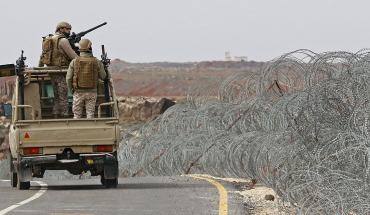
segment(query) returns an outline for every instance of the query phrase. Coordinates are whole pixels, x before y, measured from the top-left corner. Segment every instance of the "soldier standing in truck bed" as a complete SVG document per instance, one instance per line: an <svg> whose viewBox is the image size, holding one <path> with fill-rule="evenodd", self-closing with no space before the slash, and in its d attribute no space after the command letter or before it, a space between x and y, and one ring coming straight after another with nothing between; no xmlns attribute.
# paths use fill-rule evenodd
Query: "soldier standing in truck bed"
<svg viewBox="0 0 370 215"><path fill-rule="evenodd" d="M84 105L85 105L87 118L94 118L94 114L97 95L98 79L104 79L106 75L103 64L96 58L92 54L92 44L90 40L86 39L82 39L79 43L80 56L75 59L70 63L67 74L66 82L70 91L73 95L73 108L74 118L81 118Z"/></svg>
<svg viewBox="0 0 370 215"><path fill-rule="evenodd" d="M67 38L69 37L72 26L66 22L62 22L57 25L56 29L55 34L43 39L42 52L39 63L39 67L43 67L45 63L48 66L68 66L72 60L78 56L72 48ZM68 118L68 90L65 79L65 75L61 73L54 73L56 74L49 73L54 93L54 102L53 113L55 119L59 116L63 118Z"/></svg>

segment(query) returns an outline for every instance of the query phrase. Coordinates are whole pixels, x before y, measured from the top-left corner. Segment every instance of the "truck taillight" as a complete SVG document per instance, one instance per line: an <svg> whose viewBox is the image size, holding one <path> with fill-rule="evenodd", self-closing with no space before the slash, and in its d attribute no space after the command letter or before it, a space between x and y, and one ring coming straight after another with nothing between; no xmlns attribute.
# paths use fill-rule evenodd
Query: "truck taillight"
<svg viewBox="0 0 370 215"><path fill-rule="evenodd" d="M93 149L94 152L111 152L113 151L113 147L111 146L94 146Z"/></svg>
<svg viewBox="0 0 370 215"><path fill-rule="evenodd" d="M25 155L32 154L42 154L43 152L43 148L24 148L23 150L23 154Z"/></svg>

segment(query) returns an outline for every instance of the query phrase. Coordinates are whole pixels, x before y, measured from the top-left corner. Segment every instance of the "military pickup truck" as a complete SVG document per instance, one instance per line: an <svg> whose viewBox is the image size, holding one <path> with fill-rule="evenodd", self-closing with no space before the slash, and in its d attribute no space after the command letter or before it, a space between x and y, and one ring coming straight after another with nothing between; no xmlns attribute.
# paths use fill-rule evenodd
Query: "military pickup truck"
<svg viewBox="0 0 370 215"><path fill-rule="evenodd" d="M52 112L54 95L49 73L67 73L67 67L40 67L29 70L22 71L22 75L17 76L12 101L12 122L9 134L9 138L11 154L10 159L11 185L21 190L29 189L31 179L36 178L42 178L46 170L66 170L75 175L79 175L89 170L92 176L100 176L102 184L109 188L117 188L118 178L118 171L117 150L119 146L120 131L118 123L119 115L112 78L107 79L109 90L107 95L107 84L100 80L98 87L98 96L96 104L95 118L87 119L85 114L81 119L73 119L72 106L72 96L69 92L69 117L62 119L54 119Z"/></svg>

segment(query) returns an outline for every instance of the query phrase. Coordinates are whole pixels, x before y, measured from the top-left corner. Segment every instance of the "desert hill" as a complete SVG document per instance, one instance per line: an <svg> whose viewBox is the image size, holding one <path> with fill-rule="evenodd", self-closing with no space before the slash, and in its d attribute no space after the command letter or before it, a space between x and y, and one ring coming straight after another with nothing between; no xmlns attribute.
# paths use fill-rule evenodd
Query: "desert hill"
<svg viewBox="0 0 370 215"><path fill-rule="evenodd" d="M115 83L115 89L117 96L137 96L160 97L169 97L186 96L188 88L191 84L198 80L208 78L214 78L223 79L236 72L252 71L263 66L264 62L257 62L251 61L245 62L223 61L215 61L193 62L182 63L168 62L142 63L131 63L116 59L111 61L109 68ZM0 95L7 95L11 97L13 93L13 88L15 76L5 77L0 79Z"/></svg>
<svg viewBox="0 0 370 215"><path fill-rule="evenodd" d="M148 96L157 97L164 96L186 96L188 87L193 83L198 80L206 78L217 78L222 79L227 77L236 72L250 71L263 66L262 62L249 61L247 62L220 61L189 62L183 63L166 62L144 63L131 63L116 59L111 62L109 69L115 82L116 94L120 96Z"/></svg>

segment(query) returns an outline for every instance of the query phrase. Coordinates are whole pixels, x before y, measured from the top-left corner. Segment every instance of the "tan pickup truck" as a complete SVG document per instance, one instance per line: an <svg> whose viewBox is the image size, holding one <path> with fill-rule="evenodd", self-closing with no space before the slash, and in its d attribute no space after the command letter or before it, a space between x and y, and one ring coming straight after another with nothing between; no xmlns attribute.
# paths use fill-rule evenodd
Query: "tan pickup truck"
<svg viewBox="0 0 370 215"><path fill-rule="evenodd" d="M119 146L120 131L118 123L119 115L114 88L113 80L109 78L109 100L108 100L103 81L99 81L98 94L95 113L95 118L87 119L85 110L81 119L73 119L72 106L72 96L69 92L69 117L65 119L54 119L52 112L54 95L49 73L67 73L67 67L40 67L32 70L24 71L24 81L17 76L12 102L12 123L9 136L11 155L10 169L11 173L11 185L20 189L29 189L31 180L35 177L42 178L46 170L67 170L74 175L79 175L90 170L92 176L101 176L101 182L108 188L116 188L118 181L118 171L117 150Z"/></svg>

